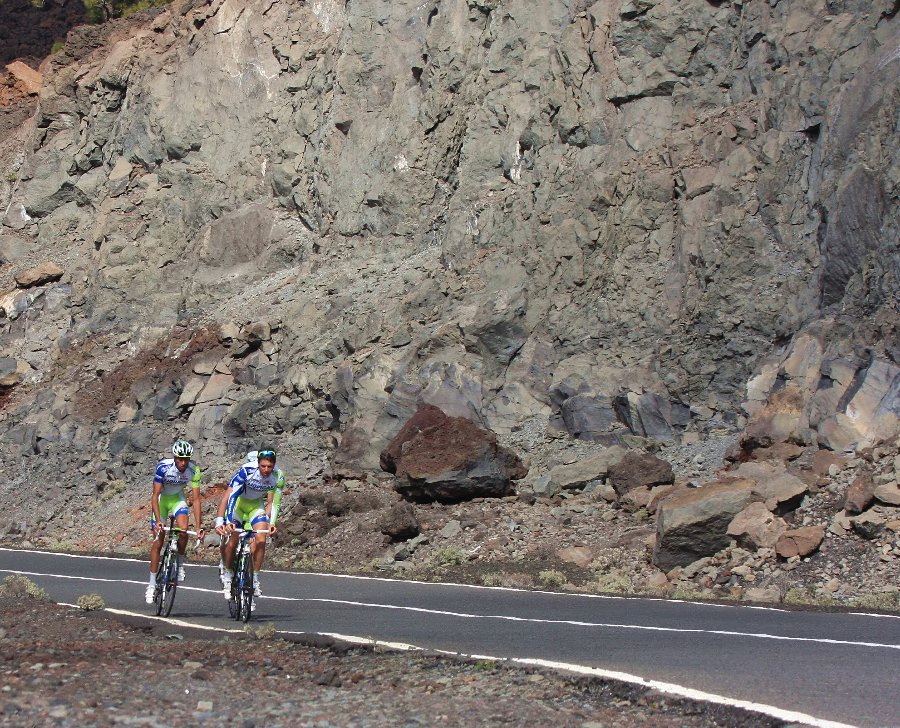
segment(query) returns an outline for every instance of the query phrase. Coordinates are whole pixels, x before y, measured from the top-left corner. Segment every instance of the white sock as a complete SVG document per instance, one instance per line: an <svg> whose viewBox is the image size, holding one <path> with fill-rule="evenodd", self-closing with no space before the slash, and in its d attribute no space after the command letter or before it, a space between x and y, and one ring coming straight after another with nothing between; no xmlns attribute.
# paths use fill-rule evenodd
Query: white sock
<svg viewBox="0 0 900 728"><path fill-rule="evenodd" d="M149 581L149 585L155 585L156 581L156 573L151 571L150 574Z"/></svg>

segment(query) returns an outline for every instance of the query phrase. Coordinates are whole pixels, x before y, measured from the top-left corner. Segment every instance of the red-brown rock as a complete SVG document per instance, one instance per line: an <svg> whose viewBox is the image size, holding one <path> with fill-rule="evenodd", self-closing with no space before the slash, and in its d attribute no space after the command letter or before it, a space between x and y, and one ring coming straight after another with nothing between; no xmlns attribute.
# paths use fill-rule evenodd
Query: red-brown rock
<svg viewBox="0 0 900 728"><path fill-rule="evenodd" d="M15 274L15 281L20 288L26 288L43 285L60 280L64 274L64 270L52 262L44 262L38 266Z"/></svg>
<svg viewBox="0 0 900 728"><path fill-rule="evenodd" d="M865 471L854 479L846 494L845 505L845 509L848 513L855 514L863 513L872 503L874 499L875 484L870 473Z"/></svg>
<svg viewBox="0 0 900 728"><path fill-rule="evenodd" d="M674 474L671 464L648 453L629 451L619 462L612 465L609 470L609 482L620 496L635 488L650 488L661 485L666 485L674 483Z"/></svg>
<svg viewBox="0 0 900 728"><path fill-rule="evenodd" d="M825 530L823 526L809 526L786 531L779 537L775 547L776 553L783 558L790 558L796 556L804 557L816 551L823 541Z"/></svg>
<svg viewBox="0 0 900 728"><path fill-rule="evenodd" d="M527 470L515 453L499 445L495 434L464 418L447 416L438 408L429 406L419 410L381 454L382 467L390 472L392 467L397 477L395 488L405 499L422 502L437 501L446 503L463 501L476 497L500 497L511 494L513 490L511 481L526 476Z"/></svg>

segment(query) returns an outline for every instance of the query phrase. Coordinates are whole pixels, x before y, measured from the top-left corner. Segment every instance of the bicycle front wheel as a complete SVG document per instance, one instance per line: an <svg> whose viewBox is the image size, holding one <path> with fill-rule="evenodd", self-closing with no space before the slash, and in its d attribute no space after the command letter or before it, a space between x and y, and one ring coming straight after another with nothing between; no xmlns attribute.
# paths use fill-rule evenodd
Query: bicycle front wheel
<svg viewBox="0 0 900 728"><path fill-rule="evenodd" d="M170 559L170 550L167 543L163 549L157 571L154 598L154 602L157 616L161 614L164 608L165 604L166 584L168 572L168 563Z"/></svg>
<svg viewBox="0 0 900 728"><path fill-rule="evenodd" d="M253 568L252 559L249 555L245 561L243 582L241 592L241 618L244 623L248 622L252 611L253 593Z"/></svg>
<svg viewBox="0 0 900 728"><path fill-rule="evenodd" d="M178 571L177 560L173 552L170 551L169 563L167 564L165 589L162 598L162 608L163 616L168 617L172 609L174 602L177 586Z"/></svg>

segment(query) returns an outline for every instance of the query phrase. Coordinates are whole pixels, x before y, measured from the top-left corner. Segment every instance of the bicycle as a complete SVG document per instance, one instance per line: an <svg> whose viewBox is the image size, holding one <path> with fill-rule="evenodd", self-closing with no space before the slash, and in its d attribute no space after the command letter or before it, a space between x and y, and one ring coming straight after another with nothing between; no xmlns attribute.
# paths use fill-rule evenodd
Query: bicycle
<svg viewBox="0 0 900 728"><path fill-rule="evenodd" d="M157 573L154 595L154 601L157 616L169 617L174 602L178 580L177 541L179 536L183 533L196 536L198 532L179 528L174 525L175 519L173 515L170 519L170 525L161 527L166 534Z"/></svg>
<svg viewBox="0 0 900 728"><path fill-rule="evenodd" d="M270 533L270 530L255 531L245 528L240 530L236 530L238 541L234 556L230 596L228 603L230 617L239 621L248 622L253 609L254 587L254 571L251 547L251 543L256 533Z"/></svg>

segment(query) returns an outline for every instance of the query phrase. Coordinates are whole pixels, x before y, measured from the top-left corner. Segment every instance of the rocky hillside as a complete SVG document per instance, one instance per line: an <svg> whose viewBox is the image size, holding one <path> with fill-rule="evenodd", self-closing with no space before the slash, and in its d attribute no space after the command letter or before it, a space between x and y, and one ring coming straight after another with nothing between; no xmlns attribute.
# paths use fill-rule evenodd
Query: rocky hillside
<svg viewBox="0 0 900 728"><path fill-rule="evenodd" d="M898 545L896 451L900 410L898 148L900 33L895 0L645 0L597 1L452 0L447 2L177 0L165 8L100 26L78 26L44 69L35 113L0 139L0 312L0 436L8 473L0 488L5 532L34 544L139 542L151 469L176 435L193 439L209 483L223 482L249 447L272 442L294 486L288 502L296 557L346 549L348 563L408 563L431 528L506 539L493 557L452 535L444 537L469 561L532 558L603 570L602 548L624 549L623 563L664 589L683 567L706 588L743 588L731 550L749 553L756 584L839 542L851 544L832 578L858 594L863 559L874 559L896 590ZM411 507L419 537L389 525L400 501L379 454L423 404L491 432L529 468L512 497ZM847 490L860 477L864 505L850 505Z"/></svg>

